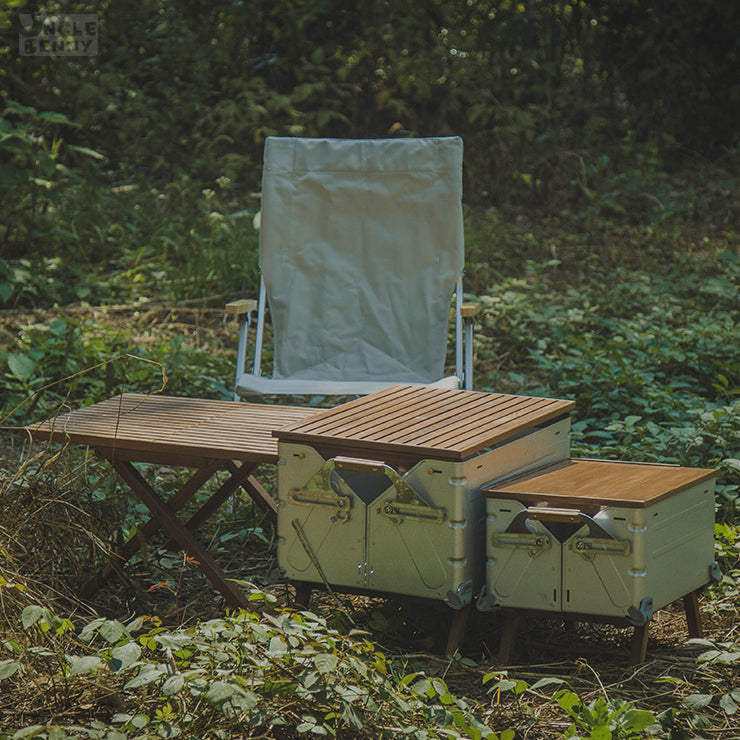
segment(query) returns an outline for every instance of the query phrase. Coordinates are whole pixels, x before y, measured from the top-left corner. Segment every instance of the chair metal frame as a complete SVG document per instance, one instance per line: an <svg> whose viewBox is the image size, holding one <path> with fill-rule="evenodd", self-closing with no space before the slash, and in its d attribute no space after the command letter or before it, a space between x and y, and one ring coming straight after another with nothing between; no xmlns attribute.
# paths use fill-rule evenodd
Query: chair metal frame
<svg viewBox="0 0 740 740"><path fill-rule="evenodd" d="M232 301L226 307L226 313L236 318L239 325L237 356L235 372L235 400L253 394L238 388L240 379L250 374L253 378L263 378L262 364L263 344L265 337L265 321L268 308L266 281L261 277L258 299ZM457 276L454 294L455 360L455 374L431 383L420 380L419 384L447 388L463 388L469 390L473 389L473 320L479 309L476 303L463 303L463 275L462 270ZM407 380L338 380L334 381L282 378L273 380L265 378L265 394L307 395L363 395ZM249 335L255 312L256 316L253 360L251 370L247 371ZM261 391L254 391L254 395L260 395Z"/></svg>

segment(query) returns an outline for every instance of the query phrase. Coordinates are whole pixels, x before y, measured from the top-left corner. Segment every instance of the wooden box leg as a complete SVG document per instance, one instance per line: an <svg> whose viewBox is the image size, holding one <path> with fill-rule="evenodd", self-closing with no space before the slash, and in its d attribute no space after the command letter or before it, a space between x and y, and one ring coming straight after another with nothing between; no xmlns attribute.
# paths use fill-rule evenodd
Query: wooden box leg
<svg viewBox="0 0 740 740"><path fill-rule="evenodd" d="M445 652L446 656L454 656L459 650L462 644L468 620L471 613L472 603L463 608L454 612L452 619Z"/></svg>
<svg viewBox="0 0 740 740"><path fill-rule="evenodd" d="M312 592L312 585L308 583L298 581L293 583L295 590L295 595L294 602L295 606L304 609L308 609Z"/></svg>
<svg viewBox="0 0 740 740"><path fill-rule="evenodd" d="M513 613L506 613L497 658L497 663L501 665L509 665L513 655L519 623L519 616Z"/></svg>
<svg viewBox="0 0 740 740"><path fill-rule="evenodd" d="M683 597L683 603L686 617L688 633L691 638L699 638L703 637L703 633L700 610L698 600L698 592L695 591L688 594Z"/></svg>
<svg viewBox="0 0 740 740"><path fill-rule="evenodd" d="M643 663L646 658L649 627L649 621L643 625L635 627L630 660L630 665L638 665Z"/></svg>

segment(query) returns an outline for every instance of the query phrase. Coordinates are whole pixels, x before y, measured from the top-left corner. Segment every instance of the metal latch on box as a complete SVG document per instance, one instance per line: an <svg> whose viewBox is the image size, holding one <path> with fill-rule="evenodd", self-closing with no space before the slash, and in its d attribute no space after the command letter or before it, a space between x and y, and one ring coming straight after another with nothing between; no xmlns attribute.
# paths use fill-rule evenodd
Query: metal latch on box
<svg viewBox="0 0 740 740"><path fill-rule="evenodd" d="M613 539L591 538L578 538L575 542L570 545L571 549L582 556L585 560L591 560L597 554L629 555L630 551L630 543L627 541L622 541Z"/></svg>
<svg viewBox="0 0 740 740"><path fill-rule="evenodd" d="M574 529L566 530L566 534L554 535L562 541L567 537L583 533L568 543L568 547L587 560L592 560L596 554L609 554L628 555L630 551L630 542L618 540L590 517L577 510L546 507L530 507L517 514L504 533L496 533L491 536L491 541L494 546L527 549L531 557L537 557L552 546L551 533L543 523L551 523L555 525L573 525Z"/></svg>
<svg viewBox="0 0 740 740"><path fill-rule="evenodd" d="M425 505L420 505L400 503L396 501L386 501L379 511L386 515L393 523L398 524L404 519L411 519L427 521L439 524L443 523L445 519L445 512L441 509L436 509Z"/></svg>
<svg viewBox="0 0 740 740"><path fill-rule="evenodd" d="M588 528L586 536L578 537L568 545L570 549L589 561L593 559L596 554L629 555L631 551L631 543L626 540L618 540L591 517L582 514L581 519Z"/></svg>
<svg viewBox="0 0 740 740"><path fill-rule="evenodd" d="M405 519L424 520L442 524L445 519L445 510L432 507L392 468L380 461L341 457L337 457L325 462L304 488L291 490L288 495L288 502L301 505L326 507L334 510L332 519L349 521L354 500L367 504L379 498L384 501L376 511L386 516L396 525Z"/></svg>
<svg viewBox="0 0 740 740"><path fill-rule="evenodd" d="M629 555L630 551L630 545L629 541L618 540L591 517L575 509L563 509L551 507L529 507L526 511L527 518L539 522L551 522L557 525L573 525L572 534L561 537L562 540L568 539L568 547L587 560L592 560L596 554ZM583 536L577 535L583 532Z"/></svg>
<svg viewBox="0 0 740 740"><path fill-rule="evenodd" d="M351 504L351 500L347 498L312 490L303 489L291 491L288 496L290 503L317 506L331 507L340 510L345 509L349 511Z"/></svg>
<svg viewBox="0 0 740 740"><path fill-rule="evenodd" d="M378 511L388 517L392 523L398 525L404 520L420 520L438 524L442 524L446 517L444 509L431 507L393 468L384 465L384 473L392 483L392 487L387 490L384 495L394 492L394 498L386 498L384 502Z"/></svg>
<svg viewBox="0 0 740 740"><path fill-rule="evenodd" d="M534 528L528 525L529 520L537 521L536 517L530 517L527 509L518 513L510 523L505 532L491 534L491 542L494 546L506 548L526 549L532 558L538 557L552 547L552 540L544 526L535 523Z"/></svg>
<svg viewBox="0 0 740 740"><path fill-rule="evenodd" d="M321 467L308 482L304 488L291 490L288 494L288 503L301 505L326 508L333 511L332 520L345 522L349 521L351 516L352 500L351 489L339 478L334 474L336 465L331 459Z"/></svg>
<svg viewBox="0 0 740 740"><path fill-rule="evenodd" d="M491 534L491 541L494 546L505 548L518 548L527 549L531 557L537 557L546 551L551 548L551 539L547 536L543 534L539 534L516 532L505 532Z"/></svg>

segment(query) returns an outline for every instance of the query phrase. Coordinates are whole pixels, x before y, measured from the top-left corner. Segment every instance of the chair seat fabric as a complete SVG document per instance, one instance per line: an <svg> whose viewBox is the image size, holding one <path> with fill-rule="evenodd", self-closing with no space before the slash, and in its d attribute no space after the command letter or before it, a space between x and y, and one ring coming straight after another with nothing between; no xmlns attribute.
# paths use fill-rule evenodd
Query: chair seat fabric
<svg viewBox="0 0 740 740"><path fill-rule="evenodd" d="M278 379L245 373L238 379L237 392L242 396L279 394L286 395L365 395L399 384L398 382L388 381L343 381ZM455 376L448 376L430 384L423 384L432 387L444 389L458 389L461 381Z"/></svg>

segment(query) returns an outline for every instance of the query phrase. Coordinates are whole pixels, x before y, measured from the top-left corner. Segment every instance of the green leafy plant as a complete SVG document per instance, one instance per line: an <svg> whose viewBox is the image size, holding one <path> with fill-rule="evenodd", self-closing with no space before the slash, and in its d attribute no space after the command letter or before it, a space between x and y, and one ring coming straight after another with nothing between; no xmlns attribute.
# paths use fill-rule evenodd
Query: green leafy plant
<svg viewBox="0 0 740 740"><path fill-rule="evenodd" d="M61 112L39 111L34 107L6 100L6 107L0 119L0 192L6 205L1 233L4 250L26 243L26 249L20 250L16 247L14 251L33 252L38 241L62 235L56 221L56 207L59 201L59 188L74 178L70 170L61 163L60 156L63 145L62 131L79 125ZM90 148L68 144L66 148L72 156L76 154L100 160L104 156ZM1 296L4 301L8 300L9 285L13 286L6 273ZM15 275L15 282L22 285L21 276ZM2 256L17 256L7 253Z"/></svg>
<svg viewBox="0 0 740 740"><path fill-rule="evenodd" d="M575 693L569 690L563 690L556 695L558 706L562 709L575 721L565 732L564 737L579 740L584 737L594 740L624 740L642 737L645 729L657 721L651 712L637 709L629 702L616 698L601 696L586 705Z"/></svg>
<svg viewBox="0 0 740 740"><path fill-rule="evenodd" d="M11 325L12 334L7 346L0 346L0 368L5 390L0 399L0 421L5 423L55 415L73 397L79 405L93 403L121 391L161 392L165 386L169 393L195 396L230 397L228 385L233 373L232 362L228 353L218 354L207 348L220 340L212 336L201 347L188 342L179 329L162 333L153 341L131 321L104 326L95 320L76 319L73 315L54 318L46 323L31 322Z"/></svg>
<svg viewBox="0 0 740 740"><path fill-rule="evenodd" d="M23 737L55 738L63 732L72 737L113 737L134 735L141 738L259 731L325 735L366 732L376 737L396 737L400 726L409 737L428 738L465 737L499 739L478 719L470 703L453 695L443 680L418 673L405 674L367 641L361 632L343 634L328 626L326 620L308 612L241 612L170 632L153 620L138 617L126 623L100 617L86 624L53 678L73 691L73 686L106 684L116 689L123 701L108 723L99 721L81 726L34 726L19 730ZM55 619L47 610L31 608L24 611L24 626L68 632L71 622ZM28 651L0 665L0 674L8 681L22 680L30 669ZM249 600L263 609L275 599L253 588ZM509 740L512 732L499 736ZM10 683L11 691L21 685Z"/></svg>

